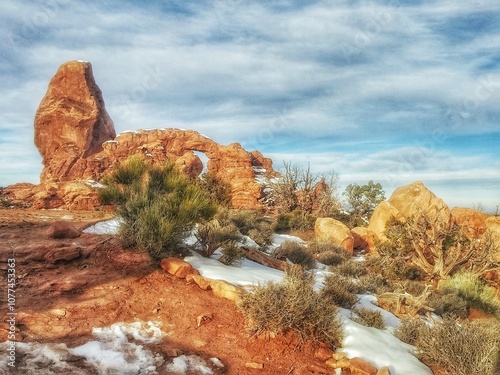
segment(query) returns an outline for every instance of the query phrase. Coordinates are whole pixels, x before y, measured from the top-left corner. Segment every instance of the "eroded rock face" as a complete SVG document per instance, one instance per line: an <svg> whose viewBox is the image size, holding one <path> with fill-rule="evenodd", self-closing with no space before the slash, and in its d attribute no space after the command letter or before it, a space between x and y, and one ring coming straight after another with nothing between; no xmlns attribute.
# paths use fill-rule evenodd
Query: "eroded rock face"
<svg viewBox="0 0 500 375"><path fill-rule="evenodd" d="M491 216L487 214L473 209L465 208L458 208L456 207L451 210L451 212L456 224L460 226L465 226L469 235L473 238L476 238L480 236L485 232L486 228L486 220Z"/></svg>
<svg viewBox="0 0 500 375"><path fill-rule="evenodd" d="M423 215L427 216L437 229L446 230L450 229L454 222L454 220L450 210L444 201L431 192L422 182L418 181L411 184L400 187L396 189L388 200L380 203L373 212L368 228L375 233L380 240L386 240L384 233L386 224L392 216L403 221L411 217Z"/></svg>
<svg viewBox="0 0 500 375"><path fill-rule="evenodd" d="M113 168L133 155L140 155L154 163L162 163L167 159L173 160L182 171L193 177L199 176L203 170L203 164L196 153L200 152L205 154L209 160L207 167L217 178L230 184L232 188L232 205L237 208L259 208L261 204L260 199L263 194L263 189L254 177L264 169L272 175L276 173L273 169L271 160L265 157L258 151L248 152L237 142L224 147L195 131L175 129L140 130L131 132L124 132L116 136L113 123L105 108L101 91L93 79L91 63L79 61L72 61L62 65L50 82L48 90L37 111L35 119L35 143L43 158L44 169L41 175L41 185L31 187L19 186L7 191L14 200L24 197L28 197L34 208L63 208L85 210L92 209L98 205L96 190L88 180L100 181L105 173L111 172Z"/></svg>
<svg viewBox="0 0 500 375"><path fill-rule="evenodd" d="M450 210L444 201L433 193L421 182L417 181L409 185L403 186L395 190L387 202L395 208L406 218L423 214L430 218L431 222L435 223L436 227L445 230L450 228L453 222L453 218Z"/></svg>
<svg viewBox="0 0 500 375"><path fill-rule="evenodd" d="M41 182L59 181L62 176L66 175L78 159L88 157L102 151L102 143L115 137L114 125L106 110L101 91L95 82L92 71L92 67L89 62L71 61L62 65L49 83L48 89L37 110L34 123L35 131L35 143L43 159L44 169L42 175ZM58 160L57 164L53 160Z"/></svg>

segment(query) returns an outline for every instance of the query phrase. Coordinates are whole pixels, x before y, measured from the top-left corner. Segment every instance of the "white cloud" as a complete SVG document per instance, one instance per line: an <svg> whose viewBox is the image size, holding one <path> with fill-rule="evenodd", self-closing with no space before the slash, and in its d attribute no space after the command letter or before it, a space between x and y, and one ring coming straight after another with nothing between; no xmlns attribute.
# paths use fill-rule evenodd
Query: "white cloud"
<svg viewBox="0 0 500 375"><path fill-rule="evenodd" d="M234 1L205 4L161 2L151 4L113 1L76 3L65 0L53 0L47 7L35 2L3 1L0 27L8 42L0 50L5 57L0 66L0 75L7 85L0 87L1 102L0 136L9 129L31 129L35 111L57 67L67 60L84 59L92 62L95 76L118 132L129 129L161 127L194 128L222 143L239 142L250 148L259 147L276 155L282 151L299 160L304 149L337 150L331 163L317 153L310 152L308 158L343 172L347 180L360 176L377 179L376 175L388 173L405 164L384 153L419 146L417 142L422 137L434 143L431 149L443 149L448 164L441 164L443 155L436 153L425 157L418 172L451 177L442 173L442 166L459 166L469 160L475 160L475 167L485 175L495 174L488 160L479 154L478 160L460 155L448 142L436 141L431 132L441 132L447 140L459 135L492 133L498 135L500 88L500 64L496 52L500 36L500 28L494 26L487 32L454 21L470 14L483 18L500 10L500 5L490 0L425 2L410 5L397 2L340 2L319 1L310 3ZM8 138L13 150L27 149L26 133ZM450 40L455 28L467 31L472 37L457 43ZM39 161L30 162L15 164L21 174L28 175ZM2 165L22 161L11 152L2 152ZM484 154L494 155L493 150L485 149ZM34 146L28 154L36 154ZM10 177L1 169L1 176ZM369 153L359 152L367 147Z"/></svg>

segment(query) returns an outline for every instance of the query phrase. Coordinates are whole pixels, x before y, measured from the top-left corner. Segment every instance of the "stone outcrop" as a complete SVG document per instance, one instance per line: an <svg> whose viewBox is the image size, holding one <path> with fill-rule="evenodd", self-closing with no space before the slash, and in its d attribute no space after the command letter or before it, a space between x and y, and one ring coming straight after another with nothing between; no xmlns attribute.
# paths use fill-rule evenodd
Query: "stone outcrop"
<svg viewBox="0 0 500 375"><path fill-rule="evenodd" d="M375 233L380 240L386 240L384 233L386 224L391 217L395 217L399 220L403 220L415 216L423 215L427 216L434 225L436 229L445 230L450 229L454 222L453 217L450 210L444 201L431 192L422 182L419 181L396 189L388 200L380 203L376 208L372 215L368 228Z"/></svg>
<svg viewBox="0 0 500 375"><path fill-rule="evenodd" d="M349 229L346 225L339 221L332 218L317 218L315 224L315 237L317 241L330 243L345 249L352 254L353 252L354 239Z"/></svg>
<svg viewBox="0 0 500 375"><path fill-rule="evenodd" d="M451 209L451 213L455 222L457 225L466 227L468 233L472 238L476 238L482 235L486 230L486 220L491 216L487 214L473 209L465 208L456 208Z"/></svg>
<svg viewBox="0 0 500 375"><path fill-rule="evenodd" d="M104 102L101 91L95 82L90 62L71 61L62 65L50 82L47 91L38 108L35 118L35 143L43 159L44 168L41 179L42 185L45 181L56 180L60 177L68 174L77 160L89 157L101 151L103 142L113 139L116 135L113 123L105 108ZM56 159L59 163L53 163Z"/></svg>
<svg viewBox="0 0 500 375"><path fill-rule="evenodd" d="M46 232L48 238L55 239L72 239L80 237L80 232L78 230L73 224L65 221L56 221L50 226Z"/></svg>
<svg viewBox="0 0 500 375"><path fill-rule="evenodd" d="M375 244L376 236L374 232L369 229L365 227L356 227L351 230L351 234L353 237L354 242L353 243L353 248L357 250L363 250L368 253L372 252L373 249L375 249Z"/></svg>
<svg viewBox="0 0 500 375"><path fill-rule="evenodd" d="M93 181L100 181L103 176L132 155L141 155L155 163L162 163L167 159L172 160L187 174L193 177L199 176L205 167L196 153L204 153L208 159L207 170L221 180L230 184L232 191L232 205L237 208L260 208L263 188L256 180L256 174L266 172L271 175L276 174L272 167L272 161L257 151L247 152L238 142L223 146L195 131L175 129L142 130L123 132L116 136L113 122L107 113L101 91L93 79L91 63L79 61L72 61L62 65L50 82L47 92L40 104L35 116L35 143L43 159L43 169L39 186L14 186L3 193L12 202L28 199L34 208L44 208L91 209L98 205Z"/></svg>
<svg viewBox="0 0 500 375"><path fill-rule="evenodd" d="M161 268L165 270L169 274L181 279L186 279L187 276L192 275L199 275L199 271L195 269L187 262L181 259L177 258L163 258L160 263Z"/></svg>

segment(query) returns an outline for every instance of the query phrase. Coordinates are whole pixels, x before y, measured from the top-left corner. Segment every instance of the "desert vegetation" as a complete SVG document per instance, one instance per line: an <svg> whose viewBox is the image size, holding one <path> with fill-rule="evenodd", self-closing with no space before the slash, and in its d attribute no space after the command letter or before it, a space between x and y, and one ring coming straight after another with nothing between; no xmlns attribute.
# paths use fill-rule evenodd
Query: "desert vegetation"
<svg viewBox="0 0 500 375"><path fill-rule="evenodd" d="M146 249L154 259L159 259L170 256L181 256L186 254L186 249L182 245L184 240L197 222L210 220L216 212L216 206L210 199L206 191L196 184L189 181L187 177L178 171L173 163L168 162L160 166L154 166L140 157L132 157L118 167L103 180L105 187L99 191L102 204L113 204L122 221L120 235L126 247L138 247Z"/></svg>
<svg viewBox="0 0 500 375"><path fill-rule="evenodd" d="M282 283L269 283L256 287L253 293L244 294L239 306L248 323L248 330L253 334L258 335L269 332L280 333L291 331L297 332L303 339L329 343L334 347L339 347L342 339L342 331L337 316L338 307L323 298L321 293L314 290L314 275L299 266L292 266L287 269Z"/></svg>
<svg viewBox="0 0 500 375"><path fill-rule="evenodd" d="M366 186L350 185L346 190L349 208L343 211L332 189L323 187L319 190L311 187L324 184L324 179L285 163L284 181L275 183L272 198L274 208L271 214L257 211L232 209L228 207L230 191L212 176L204 175L200 180L191 180L179 173L173 164L154 166L139 158L131 158L103 180L106 185L99 193L103 204L113 204L123 221L120 235L126 246L146 248L154 258L185 255L189 249L182 243L188 234L194 234L197 241L191 248L207 258L219 251L218 258L222 263L235 266L246 256L250 245L256 246L267 256L288 263L283 281L256 286L252 292L242 294L238 307L246 319L248 331L254 334L295 332L305 340L327 342L333 347L341 346L342 332L337 316L339 307L352 310L351 320L380 330L386 328L381 312L359 306L359 294L367 293L376 295L381 305L404 320L396 334L400 339L415 346L419 357L427 363L437 365L454 374L468 374L474 366L491 375L498 371L498 338L491 333L499 328L500 306L496 290L480 277L486 271L499 267L491 258L493 243L487 232L478 240L471 240L459 226L446 227L422 214L405 220L392 219L387 224L385 234L387 241L377 243L377 254L359 262L344 249L331 243L312 241L307 242L285 241L275 248L271 246L275 231L311 230L317 215L327 213L343 219L350 225L365 225L367 217L384 196L381 186L370 181ZM320 289L315 288L314 271L320 266L329 271ZM472 308L478 310L490 318L477 322L468 320ZM325 212L316 202L320 190L320 199L335 203L331 211ZM472 351L477 344L479 354L465 358L467 352ZM478 345L479 334L486 339ZM425 322L432 313L434 318Z"/></svg>

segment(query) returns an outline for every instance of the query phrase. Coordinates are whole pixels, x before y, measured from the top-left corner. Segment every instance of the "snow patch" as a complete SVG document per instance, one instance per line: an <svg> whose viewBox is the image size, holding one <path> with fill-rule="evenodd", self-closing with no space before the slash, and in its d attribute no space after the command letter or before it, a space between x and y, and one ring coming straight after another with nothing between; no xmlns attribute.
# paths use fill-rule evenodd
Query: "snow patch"
<svg viewBox="0 0 500 375"><path fill-rule="evenodd" d="M118 234L119 229L122 222L121 218L113 218L108 220L99 222L83 230L83 233L91 234L104 235L104 234L109 235L114 235Z"/></svg>
<svg viewBox="0 0 500 375"><path fill-rule="evenodd" d="M182 355L181 356L174 358L172 364L167 365L166 369L171 373L176 374L184 374L190 371L196 371L203 375L208 374L206 375L213 374L213 372L211 369L203 359L197 356L193 355L188 356Z"/></svg>
<svg viewBox="0 0 500 375"><path fill-rule="evenodd" d="M88 180L84 183L87 185L94 188L105 188L106 186L94 180Z"/></svg>

